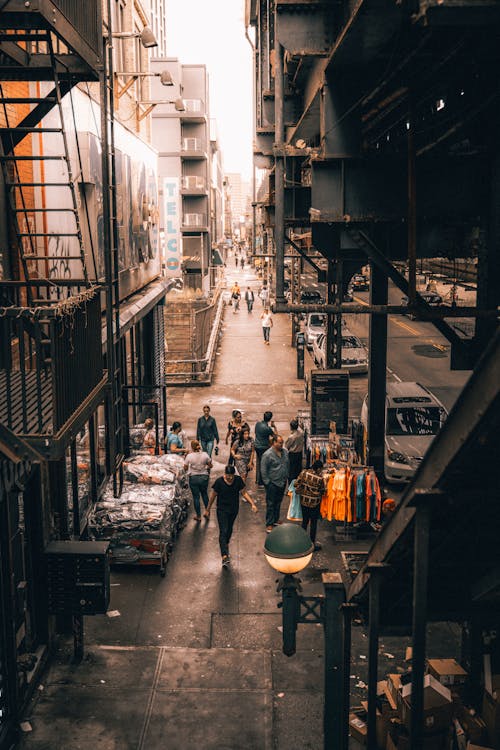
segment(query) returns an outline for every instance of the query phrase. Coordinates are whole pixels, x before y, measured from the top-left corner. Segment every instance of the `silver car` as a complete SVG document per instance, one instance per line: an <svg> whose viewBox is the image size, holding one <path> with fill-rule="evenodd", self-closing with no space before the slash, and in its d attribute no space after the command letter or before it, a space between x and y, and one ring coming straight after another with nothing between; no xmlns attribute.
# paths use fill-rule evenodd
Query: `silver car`
<svg viewBox="0 0 500 750"><path fill-rule="evenodd" d="M359 374L367 373L368 369L368 354L367 350L359 339L355 336L351 334L347 328L343 328L342 333L342 368L352 374L361 373ZM313 358L318 368L325 368L326 358L326 334L322 333L313 341L312 350Z"/></svg>
<svg viewBox="0 0 500 750"><path fill-rule="evenodd" d="M311 313L306 316L304 331L306 345L310 350L312 347L314 342L320 334L325 333L326 321L326 315L319 313Z"/></svg>
<svg viewBox="0 0 500 750"><path fill-rule="evenodd" d="M387 481L397 483L409 481L413 477L425 454L447 417L447 412L439 400L424 385L414 382L387 383L386 395L384 473ZM366 428L368 424L368 406L366 397L362 406L361 419Z"/></svg>

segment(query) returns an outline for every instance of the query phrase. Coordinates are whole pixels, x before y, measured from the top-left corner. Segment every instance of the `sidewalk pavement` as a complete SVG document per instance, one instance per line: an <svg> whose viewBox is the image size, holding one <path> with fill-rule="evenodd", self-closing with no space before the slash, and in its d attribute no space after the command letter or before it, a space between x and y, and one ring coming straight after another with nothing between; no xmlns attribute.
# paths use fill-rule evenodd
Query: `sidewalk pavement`
<svg viewBox="0 0 500 750"><path fill-rule="evenodd" d="M191 517L178 539L163 580L155 571L119 568L112 572L111 610L120 613L114 617L99 616L85 619L85 659L79 666L71 665L71 642L63 640L28 716L33 732L23 735L22 750L235 750L316 750L322 746L323 678L323 634L321 625L298 625L296 655L288 659L282 652L281 614L277 608L276 573L269 568L263 554L265 497L252 478L246 486L259 505L259 514L252 514L248 505L242 503L231 543L231 568L221 569L216 518L196 524ZM305 405L302 382L296 379L295 351L290 345L290 323L287 315L275 315L270 346L264 345L260 323L261 303L256 297L253 313L248 313L243 298L238 313L227 307L212 387L169 388L168 421L179 420L191 439L204 403L208 403L218 424L222 442L213 477L220 475L229 455L224 439L232 408L240 408L252 428L266 409L273 411L278 430L287 436L289 420ZM366 550L367 542L334 543L332 524L320 521L318 539L324 546L301 576L305 595L321 593L321 572L342 571L341 550ZM351 669L351 702L356 705L366 697L367 639L360 627L354 629ZM379 674L394 670L393 654L404 652L404 643L395 639L383 639ZM238 279L243 292L248 284L257 292L260 283L249 266L242 270L227 272L228 288ZM287 503L283 501L282 518L286 516Z"/></svg>

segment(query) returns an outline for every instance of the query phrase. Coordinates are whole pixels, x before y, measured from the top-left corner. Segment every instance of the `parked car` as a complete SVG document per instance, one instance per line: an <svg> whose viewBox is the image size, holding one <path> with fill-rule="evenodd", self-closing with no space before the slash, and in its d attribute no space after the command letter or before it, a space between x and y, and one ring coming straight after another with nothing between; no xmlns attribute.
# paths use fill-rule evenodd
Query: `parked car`
<svg viewBox="0 0 500 750"><path fill-rule="evenodd" d="M352 278L350 284L354 292L359 291L365 291L369 290L369 279L365 275L361 274L355 274Z"/></svg>
<svg viewBox="0 0 500 750"><path fill-rule="evenodd" d="M318 290L312 289L305 289L301 291L300 302L302 304L324 304L325 301L321 294Z"/></svg>
<svg viewBox="0 0 500 750"><path fill-rule="evenodd" d="M420 292L420 296L428 305L433 306L439 305L443 303L443 299L438 293L434 292ZM407 296L403 296L400 303L404 306L408 305L409 300Z"/></svg>
<svg viewBox="0 0 500 750"><path fill-rule="evenodd" d="M413 477L425 454L448 415L445 408L432 392L417 382L396 382L387 384L386 393L384 471L387 482L397 483L409 481ZM368 404L366 395L361 412L361 422L368 427Z"/></svg>
<svg viewBox="0 0 500 750"><path fill-rule="evenodd" d="M359 339L355 336L351 334L347 328L343 328L342 335L342 368L352 374L361 373L366 373L368 369L368 354L367 350ZM325 368L326 358L326 333L320 333L312 345L312 354L315 362L318 368Z"/></svg>
<svg viewBox="0 0 500 750"><path fill-rule="evenodd" d="M326 321L326 314L318 313L311 313L306 315L304 330L305 340L306 346L311 350L314 342L319 335L325 333Z"/></svg>
<svg viewBox="0 0 500 750"><path fill-rule="evenodd" d="M441 305L443 301L442 297L438 293L434 292L420 292L419 294L426 303L430 306L434 306ZM402 306L407 306L409 302L409 297L405 296L401 298L401 302ZM413 313L405 313L411 320L415 317Z"/></svg>

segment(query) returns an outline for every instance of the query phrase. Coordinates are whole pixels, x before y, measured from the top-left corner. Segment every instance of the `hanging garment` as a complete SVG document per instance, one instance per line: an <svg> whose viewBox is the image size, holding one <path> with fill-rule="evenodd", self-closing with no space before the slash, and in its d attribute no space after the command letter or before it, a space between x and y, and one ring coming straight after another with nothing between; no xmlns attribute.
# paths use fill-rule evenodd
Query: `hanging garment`
<svg viewBox="0 0 500 750"><path fill-rule="evenodd" d="M287 494L290 498L290 502L287 514L287 520L294 521L301 521L303 516L302 515L302 509L300 501L300 496L295 490L295 480L292 480L288 488Z"/></svg>

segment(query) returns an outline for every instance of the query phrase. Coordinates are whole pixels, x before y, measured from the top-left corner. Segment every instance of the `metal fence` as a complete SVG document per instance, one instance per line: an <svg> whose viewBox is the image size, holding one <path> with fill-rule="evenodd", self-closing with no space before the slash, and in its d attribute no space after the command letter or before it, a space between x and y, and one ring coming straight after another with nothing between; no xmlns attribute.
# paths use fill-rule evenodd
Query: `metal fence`
<svg viewBox="0 0 500 750"><path fill-rule="evenodd" d="M167 385L209 384L212 377L222 318L224 302L222 294L217 293L212 304L196 309L170 309L167 302L166 311L167 319L166 323L168 348L166 360ZM168 338L168 333L176 329L183 332L174 340Z"/></svg>

